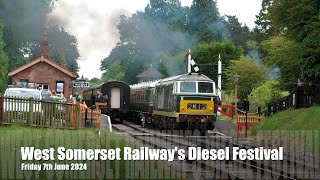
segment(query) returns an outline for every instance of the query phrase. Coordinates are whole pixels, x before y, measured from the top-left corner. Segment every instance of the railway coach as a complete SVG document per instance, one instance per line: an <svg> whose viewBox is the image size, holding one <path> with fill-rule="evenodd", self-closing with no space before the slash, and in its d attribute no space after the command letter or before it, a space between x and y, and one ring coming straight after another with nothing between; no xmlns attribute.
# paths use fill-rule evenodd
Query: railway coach
<svg viewBox="0 0 320 180"><path fill-rule="evenodd" d="M89 107L91 107L97 102L97 95L99 92L102 93L103 100L101 100L107 104L107 105L101 107L101 113L105 114L109 116L113 122L118 122L122 123L124 119L126 119L129 110L130 98L130 88L128 84L121 81L110 81L95 87L91 88L90 88L82 92L82 95L84 100Z"/></svg>
<svg viewBox="0 0 320 180"><path fill-rule="evenodd" d="M215 103L217 100L215 82L206 76L201 74L191 73L176 76L152 82L133 85L131 87L131 98L130 113L133 113L131 117L137 117L134 119L140 119L162 129L198 129L202 131L209 129L213 129L216 118L216 112Z"/></svg>

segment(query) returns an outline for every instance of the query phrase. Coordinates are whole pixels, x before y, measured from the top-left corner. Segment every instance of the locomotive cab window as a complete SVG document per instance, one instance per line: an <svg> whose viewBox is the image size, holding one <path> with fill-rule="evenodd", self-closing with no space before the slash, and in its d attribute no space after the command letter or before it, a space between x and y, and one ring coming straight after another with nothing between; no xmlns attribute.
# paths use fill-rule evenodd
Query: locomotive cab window
<svg viewBox="0 0 320 180"><path fill-rule="evenodd" d="M195 92L196 94L196 82L187 82L183 81L185 82L180 82L180 92Z"/></svg>
<svg viewBox="0 0 320 180"><path fill-rule="evenodd" d="M201 93L213 93L213 88L214 90L213 83L205 82L204 82L198 82L198 92Z"/></svg>

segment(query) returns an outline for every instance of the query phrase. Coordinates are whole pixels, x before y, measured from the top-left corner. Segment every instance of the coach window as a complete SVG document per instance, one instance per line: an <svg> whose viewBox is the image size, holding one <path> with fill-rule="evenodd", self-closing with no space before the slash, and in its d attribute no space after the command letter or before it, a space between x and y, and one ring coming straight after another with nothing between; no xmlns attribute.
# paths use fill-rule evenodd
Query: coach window
<svg viewBox="0 0 320 180"><path fill-rule="evenodd" d="M138 100L141 101L141 91L138 91Z"/></svg>
<svg viewBox="0 0 320 180"><path fill-rule="evenodd" d="M59 93L64 93L64 81L57 81L56 84L56 92Z"/></svg>
<svg viewBox="0 0 320 180"><path fill-rule="evenodd" d="M146 101L146 91L141 92L144 94L142 94L143 96L143 101Z"/></svg>

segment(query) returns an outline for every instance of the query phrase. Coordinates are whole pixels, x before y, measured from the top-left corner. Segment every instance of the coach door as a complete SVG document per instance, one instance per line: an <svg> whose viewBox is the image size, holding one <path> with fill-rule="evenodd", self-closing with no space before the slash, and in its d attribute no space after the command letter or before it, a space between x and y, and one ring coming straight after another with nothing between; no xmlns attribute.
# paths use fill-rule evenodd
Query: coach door
<svg viewBox="0 0 320 180"><path fill-rule="evenodd" d="M120 89L121 88L113 87L111 90L111 99L110 101L112 110L113 109L120 109L121 94Z"/></svg>

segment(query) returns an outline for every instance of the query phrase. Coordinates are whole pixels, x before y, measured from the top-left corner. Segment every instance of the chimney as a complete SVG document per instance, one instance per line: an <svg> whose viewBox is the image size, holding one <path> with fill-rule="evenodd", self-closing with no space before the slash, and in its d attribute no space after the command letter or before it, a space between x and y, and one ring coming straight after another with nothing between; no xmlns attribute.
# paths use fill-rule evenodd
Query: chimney
<svg viewBox="0 0 320 180"><path fill-rule="evenodd" d="M41 49L42 47L42 56L46 58L48 58L48 40L47 35L47 31L45 28L44 35L42 45Z"/></svg>

